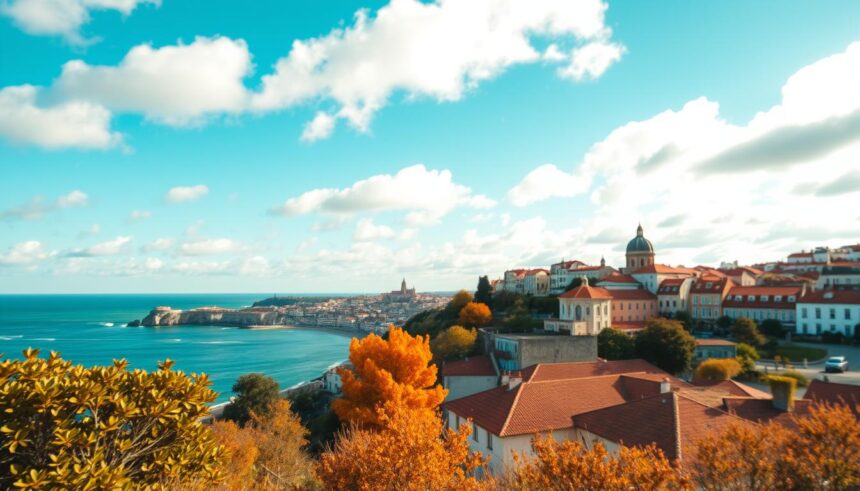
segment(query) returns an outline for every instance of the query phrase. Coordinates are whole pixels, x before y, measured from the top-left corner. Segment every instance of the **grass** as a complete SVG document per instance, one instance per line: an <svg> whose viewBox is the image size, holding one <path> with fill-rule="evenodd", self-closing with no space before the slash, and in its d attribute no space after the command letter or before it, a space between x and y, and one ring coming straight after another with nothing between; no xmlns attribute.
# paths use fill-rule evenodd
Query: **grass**
<svg viewBox="0 0 860 491"><path fill-rule="evenodd" d="M777 355L784 359L787 358L792 362L800 363L805 359L811 362L821 360L827 356L827 350L818 348L799 346L795 346L779 346L773 351L766 353L766 357L772 359Z"/></svg>

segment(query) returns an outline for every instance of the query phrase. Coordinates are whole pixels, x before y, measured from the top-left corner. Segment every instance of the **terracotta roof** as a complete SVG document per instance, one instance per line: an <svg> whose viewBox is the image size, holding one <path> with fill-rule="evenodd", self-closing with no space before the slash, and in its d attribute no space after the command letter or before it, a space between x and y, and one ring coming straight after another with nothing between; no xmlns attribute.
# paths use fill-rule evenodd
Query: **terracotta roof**
<svg viewBox="0 0 860 491"><path fill-rule="evenodd" d="M604 269L613 269L607 266L581 266L574 269L570 270L571 272L584 271L594 271Z"/></svg>
<svg viewBox="0 0 860 491"><path fill-rule="evenodd" d="M689 397L701 403L715 407L724 408L724 398L738 397L770 400L772 396L768 393L733 380L719 381L706 381L694 379L693 386L682 389L682 392Z"/></svg>
<svg viewBox="0 0 860 491"><path fill-rule="evenodd" d="M800 303L812 303L835 304L860 304L860 290L840 289L828 289L809 292L798 301Z"/></svg>
<svg viewBox="0 0 860 491"><path fill-rule="evenodd" d="M788 256L790 258L800 258L813 257L813 253L811 252L800 252L796 253L793 253Z"/></svg>
<svg viewBox="0 0 860 491"><path fill-rule="evenodd" d="M860 409L860 386L821 381L816 379L812 381L806 391L805 398L818 402L825 402L833 404L848 403L857 414Z"/></svg>
<svg viewBox="0 0 860 491"><path fill-rule="evenodd" d="M637 280L630 276L615 272L601 279L598 283L627 283L638 284Z"/></svg>
<svg viewBox="0 0 860 491"><path fill-rule="evenodd" d="M675 267L659 264L652 264L639 269L633 272L632 274L688 274L692 275L697 273L697 271L693 269L682 267Z"/></svg>
<svg viewBox="0 0 860 491"><path fill-rule="evenodd" d="M730 289L723 302L723 308L748 308L779 309L794 310L796 306L796 302L789 301L789 297L794 296L796 300L802 292L802 288L798 286L781 286L777 287L769 286L737 286ZM778 302L774 300L776 296L781 296L782 300ZM762 296L768 297L768 301L761 301ZM748 296L755 296L754 300L750 301ZM741 300L735 300L737 295L741 296Z"/></svg>
<svg viewBox="0 0 860 491"><path fill-rule="evenodd" d="M700 339L696 338L696 346L733 346L737 344L729 340L721 339Z"/></svg>
<svg viewBox="0 0 860 491"><path fill-rule="evenodd" d="M613 300L650 300L656 302L657 298L656 295L645 289L619 289L615 290L608 290Z"/></svg>
<svg viewBox="0 0 860 491"><path fill-rule="evenodd" d="M684 450L710 432L720 431L731 423L743 423L740 419L718 409L697 402L679 393L670 392L615 406L573 416L574 425L609 440L629 446L643 446L654 444L663 451L667 458L674 461L682 458Z"/></svg>
<svg viewBox="0 0 860 491"><path fill-rule="evenodd" d="M442 368L442 376L493 376L498 375L489 356L485 355L481 355L463 360L444 362Z"/></svg>
<svg viewBox="0 0 860 491"><path fill-rule="evenodd" d="M794 411L790 412L782 411L774 407L771 399L764 399L744 397L732 397L724 399L726 410L730 413L747 420L759 423L764 423L772 421L788 426L794 426L792 414L803 416L808 414L811 401L807 399L799 399L794 401Z"/></svg>
<svg viewBox="0 0 860 491"><path fill-rule="evenodd" d="M603 360L580 362L542 363L533 365L523 370L523 380L527 382L534 382L592 377L607 375L616 375L626 373L655 373L665 375L665 372L647 361L640 359L633 359L629 360L619 360L609 361Z"/></svg>
<svg viewBox="0 0 860 491"><path fill-rule="evenodd" d="M591 299L611 299L612 297L609 291L600 287L593 287L589 285L582 285L560 295L559 298Z"/></svg>
<svg viewBox="0 0 860 491"><path fill-rule="evenodd" d="M729 288L735 284L732 281L726 277L717 276L711 274L707 274L697 279L691 286L691 293L698 294L717 294L722 293L724 289ZM707 287L709 283L711 286Z"/></svg>
<svg viewBox="0 0 860 491"><path fill-rule="evenodd" d="M680 288L684 283L688 279L684 278L667 278L660 283L658 290L658 294L680 294Z"/></svg>

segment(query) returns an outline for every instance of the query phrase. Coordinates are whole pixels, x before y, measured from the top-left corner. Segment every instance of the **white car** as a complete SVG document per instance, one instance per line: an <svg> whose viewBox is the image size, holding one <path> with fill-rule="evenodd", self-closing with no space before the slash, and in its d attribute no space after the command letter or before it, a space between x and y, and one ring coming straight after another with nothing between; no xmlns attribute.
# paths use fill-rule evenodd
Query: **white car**
<svg viewBox="0 0 860 491"><path fill-rule="evenodd" d="M848 370L848 363L847 359L843 356L831 356L825 363L825 372L844 372Z"/></svg>

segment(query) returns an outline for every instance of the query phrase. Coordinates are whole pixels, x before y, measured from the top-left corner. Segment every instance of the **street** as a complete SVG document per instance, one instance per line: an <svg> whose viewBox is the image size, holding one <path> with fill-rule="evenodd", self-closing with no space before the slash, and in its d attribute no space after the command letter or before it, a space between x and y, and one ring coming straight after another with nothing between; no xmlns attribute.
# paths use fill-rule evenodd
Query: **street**
<svg viewBox="0 0 860 491"><path fill-rule="evenodd" d="M860 385L860 347L855 346L837 345L831 345L807 343L794 343L795 345L827 349L828 356L837 356L841 355L846 357L849 363L849 371L845 373L824 373L824 363L809 364L808 368L804 368L802 363L795 363L794 369L806 375L810 380L817 379L822 379L826 375L831 382ZM760 362L757 363L757 368L763 372L766 368L769 374L779 373L783 369L775 370L773 362Z"/></svg>

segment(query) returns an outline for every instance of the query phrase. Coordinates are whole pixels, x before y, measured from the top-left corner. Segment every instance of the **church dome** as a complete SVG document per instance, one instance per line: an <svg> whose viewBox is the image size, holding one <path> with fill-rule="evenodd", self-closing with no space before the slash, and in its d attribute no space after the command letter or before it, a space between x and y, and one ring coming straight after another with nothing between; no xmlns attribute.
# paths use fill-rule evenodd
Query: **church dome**
<svg viewBox="0 0 860 491"><path fill-rule="evenodd" d="M637 236L628 243L626 251L628 254L633 253L654 253L654 248L651 242L644 237L641 225L639 225L637 229Z"/></svg>

